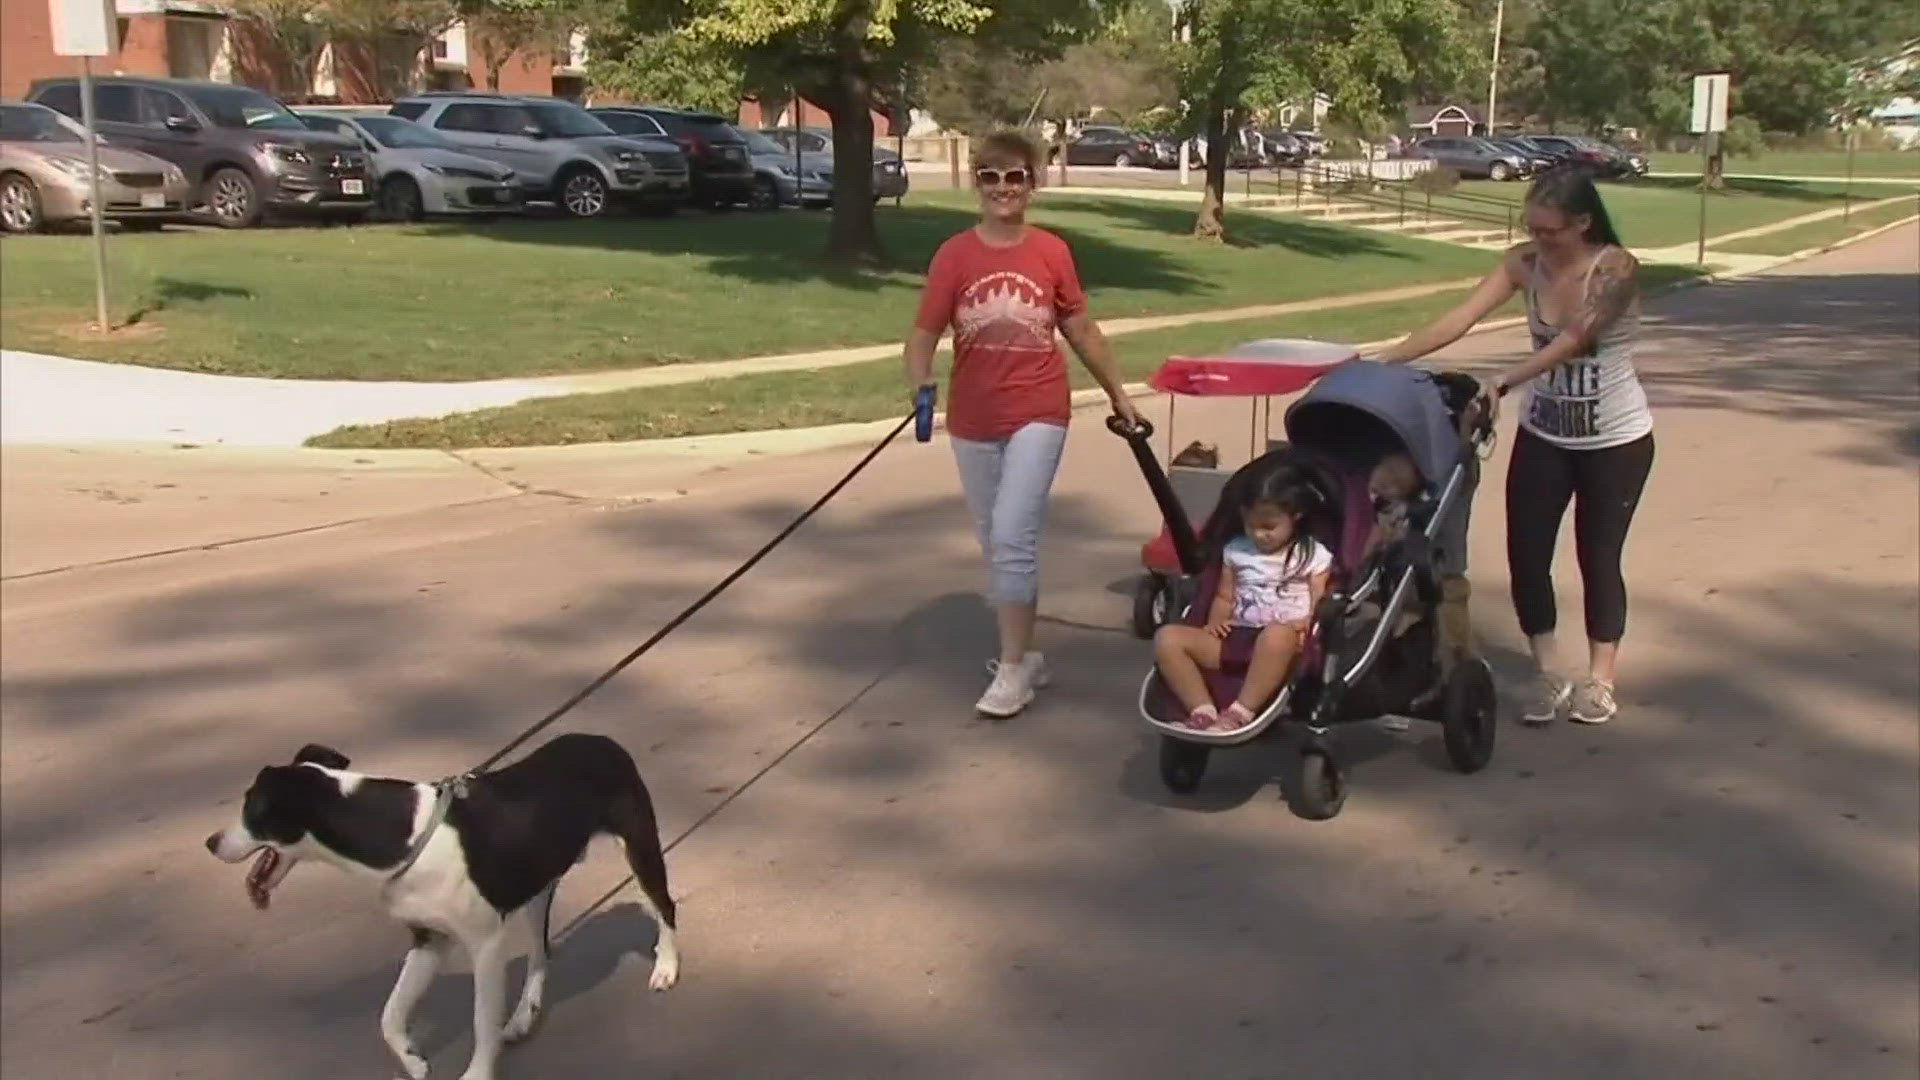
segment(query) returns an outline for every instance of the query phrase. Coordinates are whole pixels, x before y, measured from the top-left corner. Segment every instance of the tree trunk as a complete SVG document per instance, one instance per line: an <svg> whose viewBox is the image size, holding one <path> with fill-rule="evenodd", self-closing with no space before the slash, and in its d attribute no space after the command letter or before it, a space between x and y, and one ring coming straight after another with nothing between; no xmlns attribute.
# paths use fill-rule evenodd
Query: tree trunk
<svg viewBox="0 0 1920 1080"><path fill-rule="evenodd" d="M845 59L834 74L831 92L821 95L831 118L833 133L833 197L828 259L837 266L880 266L885 260L878 235L873 194L873 134L871 85L863 73Z"/></svg>
<svg viewBox="0 0 1920 1080"><path fill-rule="evenodd" d="M1707 189L1713 191L1723 190L1726 185L1724 173L1725 165L1725 156L1723 138L1717 133L1711 133L1702 137L1710 140L1702 183Z"/></svg>
<svg viewBox="0 0 1920 1080"><path fill-rule="evenodd" d="M1217 84L1209 96L1206 123L1206 170L1202 202L1192 233L1198 239L1221 242L1226 239L1224 216L1224 198L1229 149L1227 145L1227 126L1228 114L1223 87Z"/></svg>

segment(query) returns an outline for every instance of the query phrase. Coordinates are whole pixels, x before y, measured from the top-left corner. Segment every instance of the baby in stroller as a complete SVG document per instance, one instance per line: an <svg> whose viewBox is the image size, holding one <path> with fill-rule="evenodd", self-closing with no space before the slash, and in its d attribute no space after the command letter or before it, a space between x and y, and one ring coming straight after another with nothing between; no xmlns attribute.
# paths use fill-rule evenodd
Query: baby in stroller
<svg viewBox="0 0 1920 1080"><path fill-rule="evenodd" d="M1237 521L1238 531L1221 546L1222 568L1204 627L1172 623L1155 633L1155 658L1166 685L1186 709L1186 727L1199 731L1233 732L1253 724L1257 710L1273 697L1285 680L1311 631L1312 615L1327 590L1333 554L1313 536L1311 523L1325 511L1322 492L1296 469L1267 472L1239 492L1238 506L1223 507L1227 521ZM1220 671L1224 656L1242 655L1247 673L1237 698L1221 713L1214 704L1202 669Z"/></svg>

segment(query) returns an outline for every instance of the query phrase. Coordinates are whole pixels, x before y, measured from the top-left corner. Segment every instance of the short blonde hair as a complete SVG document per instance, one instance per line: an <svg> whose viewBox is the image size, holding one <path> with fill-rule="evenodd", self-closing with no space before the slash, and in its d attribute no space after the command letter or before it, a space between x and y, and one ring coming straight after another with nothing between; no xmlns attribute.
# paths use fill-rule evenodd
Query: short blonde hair
<svg viewBox="0 0 1920 1080"><path fill-rule="evenodd" d="M1010 164L1017 163L1024 166L1037 182L1040 169L1040 152L1034 141L1025 133L1019 130L1007 129L994 132L981 140L975 153L976 163L998 164Z"/></svg>

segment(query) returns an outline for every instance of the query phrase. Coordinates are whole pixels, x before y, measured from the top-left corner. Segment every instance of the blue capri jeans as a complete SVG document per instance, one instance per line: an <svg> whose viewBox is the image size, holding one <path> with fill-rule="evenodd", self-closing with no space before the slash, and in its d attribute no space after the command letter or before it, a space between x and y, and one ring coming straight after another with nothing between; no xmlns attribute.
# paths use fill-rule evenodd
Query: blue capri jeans
<svg viewBox="0 0 1920 1080"><path fill-rule="evenodd" d="M1035 422L1023 426L1006 439L986 442L951 438L965 496L975 522L977 535L990 569L989 598L997 606L1035 605L1038 594L1037 548L1044 523L1047 499L1064 449L1068 429L1060 425Z"/></svg>

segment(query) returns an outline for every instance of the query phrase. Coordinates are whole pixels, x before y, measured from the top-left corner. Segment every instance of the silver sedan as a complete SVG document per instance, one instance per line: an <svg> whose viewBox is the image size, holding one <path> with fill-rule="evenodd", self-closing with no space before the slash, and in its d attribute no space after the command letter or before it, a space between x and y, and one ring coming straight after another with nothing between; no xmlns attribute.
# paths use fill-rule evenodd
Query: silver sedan
<svg viewBox="0 0 1920 1080"><path fill-rule="evenodd" d="M357 138L371 155L380 214L392 220L413 221L428 215L494 215L518 212L523 206L523 192L514 171L505 166L465 152L435 130L389 114L338 113L303 110L300 115L310 128Z"/></svg>

